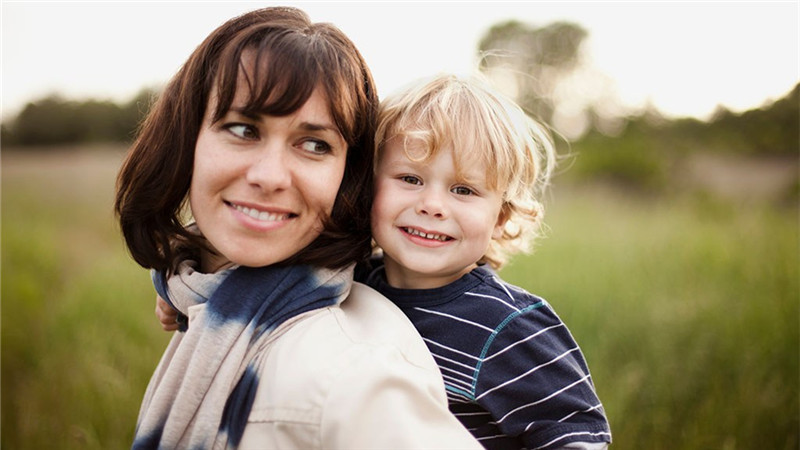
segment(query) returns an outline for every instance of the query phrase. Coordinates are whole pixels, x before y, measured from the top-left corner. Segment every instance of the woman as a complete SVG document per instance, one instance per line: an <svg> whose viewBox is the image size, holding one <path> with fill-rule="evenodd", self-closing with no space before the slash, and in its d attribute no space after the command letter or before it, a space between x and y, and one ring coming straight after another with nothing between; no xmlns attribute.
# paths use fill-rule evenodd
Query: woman
<svg viewBox="0 0 800 450"><path fill-rule="evenodd" d="M352 265L370 252L369 218L373 139L377 98L369 70L353 44L335 26L311 23L303 12L290 8L266 8L232 19L213 32L194 52L166 88L148 116L119 174L116 209L130 253L141 266L153 269L157 292L190 319L188 329L174 336L148 386L138 420L133 448L403 448L420 447L481 448L448 411L438 370L418 335L402 313L376 292L352 282ZM194 220L188 227L182 219L188 211Z"/></svg>

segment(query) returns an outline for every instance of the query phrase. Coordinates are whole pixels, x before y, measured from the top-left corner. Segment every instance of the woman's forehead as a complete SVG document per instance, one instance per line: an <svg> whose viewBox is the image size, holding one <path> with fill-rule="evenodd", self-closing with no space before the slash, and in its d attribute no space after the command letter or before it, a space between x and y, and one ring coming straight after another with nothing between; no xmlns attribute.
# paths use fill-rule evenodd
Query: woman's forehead
<svg viewBox="0 0 800 450"><path fill-rule="evenodd" d="M288 114L301 107L311 95L318 83L316 75L303 68L305 63L284 61L280 64L275 64L269 53L246 47L235 60L229 60L221 66L211 89L216 91L217 98L222 104L217 103L217 109L227 109L234 106L241 109L245 109L252 113L261 111L277 115Z"/></svg>
<svg viewBox="0 0 800 450"><path fill-rule="evenodd" d="M208 100L209 112L219 117L232 110L248 116L269 115L281 116L291 114L302 108L309 103L311 98L315 97L315 114L330 118L332 114L328 93L322 83L310 77L306 78L292 74L292 70L282 70L272 66L269 55L258 54L254 49L244 49L235 68L235 74L230 71L223 70L212 85Z"/></svg>

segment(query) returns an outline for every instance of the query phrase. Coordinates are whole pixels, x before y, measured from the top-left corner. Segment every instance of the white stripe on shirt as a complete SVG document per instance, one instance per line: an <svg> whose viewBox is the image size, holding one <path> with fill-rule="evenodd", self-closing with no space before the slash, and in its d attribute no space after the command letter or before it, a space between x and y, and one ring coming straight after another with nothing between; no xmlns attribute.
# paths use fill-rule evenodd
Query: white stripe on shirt
<svg viewBox="0 0 800 450"><path fill-rule="evenodd" d="M444 345L436 341L423 337L423 340L427 343L431 344L446 350L463 356L468 357L477 361L480 361L480 358L462 351L460 351Z"/></svg>
<svg viewBox="0 0 800 450"><path fill-rule="evenodd" d="M589 412L597 409L602 408L602 404L597 403L597 405L581 411L575 411L558 420L558 422L562 422L576 414Z"/></svg>
<svg viewBox="0 0 800 450"><path fill-rule="evenodd" d="M488 357L484 357L483 361L487 361L501 354L517 345L524 343L529 340L534 338L552 329L561 327L565 327L565 323L560 323L543 329L529 336L524 339L517 341L513 344L504 348Z"/></svg>
<svg viewBox="0 0 800 450"><path fill-rule="evenodd" d="M437 315L450 318L455 320L475 326L484 329L493 334L494 330L483 325L458 317L452 315L417 307L416 310L431 314Z"/></svg>
<svg viewBox="0 0 800 450"><path fill-rule="evenodd" d="M517 312L521 311L520 310L512 305L495 296L491 296L483 294L478 294L470 292L466 292L465 295L476 297L486 298L495 300L505 305L511 309Z"/></svg>
<svg viewBox="0 0 800 450"><path fill-rule="evenodd" d="M434 358L435 359L439 359L458 365L470 370L473 374L476 369L474 366L471 366L448 358L441 355L437 353L431 353ZM473 379L472 375L466 375L471 379Z"/></svg>
<svg viewBox="0 0 800 450"><path fill-rule="evenodd" d="M451 376L446 375L442 372L442 378L447 381L450 381L451 384L456 385L466 391L471 393L472 387L470 382L466 382L462 380L459 380Z"/></svg>
<svg viewBox="0 0 800 450"><path fill-rule="evenodd" d="M498 385L486 391L476 398L476 400L479 399L493 391L499 389L520 379L563 358L574 351L578 351L580 347L575 347L557 356L549 361L539 365L516 377Z"/></svg>
<svg viewBox="0 0 800 450"><path fill-rule="evenodd" d="M557 396L563 392L587 380L591 375L587 375L565 387L555 392L548 396L534 402L524 405L522 405L510 411L498 420L498 423L502 422L510 415L522 409L542 403L552 398Z"/></svg>

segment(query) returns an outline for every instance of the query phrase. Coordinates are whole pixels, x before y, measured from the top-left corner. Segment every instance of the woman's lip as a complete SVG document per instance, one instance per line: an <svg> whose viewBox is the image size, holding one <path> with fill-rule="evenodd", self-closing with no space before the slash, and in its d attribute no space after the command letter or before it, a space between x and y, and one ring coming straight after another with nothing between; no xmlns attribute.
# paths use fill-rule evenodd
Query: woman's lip
<svg viewBox="0 0 800 450"><path fill-rule="evenodd" d="M273 208L248 204L226 201L224 202L237 211L255 220L262 222L275 222L287 220L298 215L279 208Z"/></svg>

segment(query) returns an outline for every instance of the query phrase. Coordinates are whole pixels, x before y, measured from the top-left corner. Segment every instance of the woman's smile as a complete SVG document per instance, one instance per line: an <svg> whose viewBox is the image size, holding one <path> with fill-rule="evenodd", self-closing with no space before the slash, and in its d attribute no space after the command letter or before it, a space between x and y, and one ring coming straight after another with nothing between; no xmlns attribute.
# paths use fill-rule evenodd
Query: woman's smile
<svg viewBox="0 0 800 450"><path fill-rule="evenodd" d="M297 216L296 214L280 212L272 212L264 209L260 209L257 207L251 207L229 202L225 202L235 210L247 216L260 222L273 222L284 221Z"/></svg>

